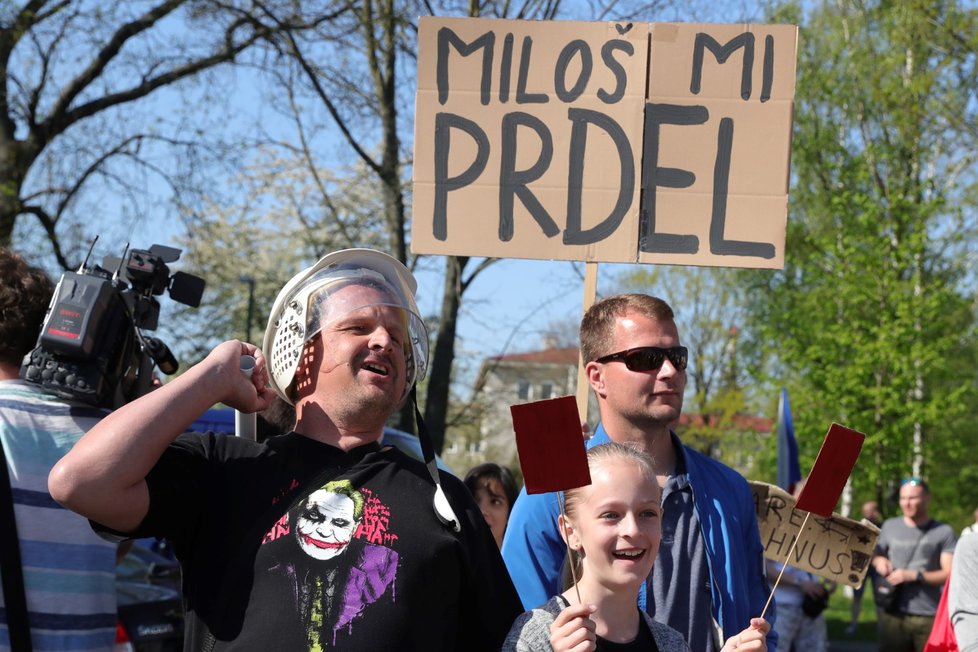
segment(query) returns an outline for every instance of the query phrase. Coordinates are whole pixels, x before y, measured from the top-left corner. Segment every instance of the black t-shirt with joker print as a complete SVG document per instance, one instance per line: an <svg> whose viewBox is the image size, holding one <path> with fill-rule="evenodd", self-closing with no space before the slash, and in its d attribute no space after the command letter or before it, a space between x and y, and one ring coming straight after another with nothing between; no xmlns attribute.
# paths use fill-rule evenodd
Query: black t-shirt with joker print
<svg viewBox="0 0 978 652"><path fill-rule="evenodd" d="M346 453L292 432L261 444L224 435L185 434L171 445L148 477L151 510L133 537L160 536L170 539L183 568L187 650L281 649L286 650L497 650L522 607L484 519L461 481L443 472L442 485L462 523L462 531L455 534L437 520L432 505L434 487L426 466L395 449L371 444Z"/></svg>

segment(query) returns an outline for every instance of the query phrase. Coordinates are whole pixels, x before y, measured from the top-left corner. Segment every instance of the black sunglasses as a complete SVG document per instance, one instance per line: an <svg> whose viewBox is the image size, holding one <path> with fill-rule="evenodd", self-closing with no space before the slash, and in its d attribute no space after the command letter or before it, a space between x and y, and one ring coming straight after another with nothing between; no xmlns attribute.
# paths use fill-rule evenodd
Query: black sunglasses
<svg viewBox="0 0 978 652"><path fill-rule="evenodd" d="M686 370L688 359L688 348L681 346L666 348L650 346L635 348L607 355L597 359L596 362L603 363L614 361L623 361L629 371L644 372L653 371L661 367L666 357L678 371Z"/></svg>

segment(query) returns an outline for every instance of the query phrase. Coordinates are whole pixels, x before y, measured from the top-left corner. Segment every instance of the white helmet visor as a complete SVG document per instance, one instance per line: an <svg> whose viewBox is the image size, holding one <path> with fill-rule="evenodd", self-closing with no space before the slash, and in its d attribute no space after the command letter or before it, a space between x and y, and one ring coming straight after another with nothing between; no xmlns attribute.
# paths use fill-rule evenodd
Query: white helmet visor
<svg viewBox="0 0 978 652"><path fill-rule="evenodd" d="M369 250L346 250L327 255L315 265L297 275L283 288L275 302L263 343L269 363L271 384L278 394L289 403L293 402L290 390L304 345L329 324L357 310L373 307L386 307L399 311L398 320L402 329L406 371L405 396L414 383L422 379L426 372L428 352L428 336L414 299L415 280L400 262L385 254ZM339 291L352 285L361 286L369 290L362 292Z"/></svg>

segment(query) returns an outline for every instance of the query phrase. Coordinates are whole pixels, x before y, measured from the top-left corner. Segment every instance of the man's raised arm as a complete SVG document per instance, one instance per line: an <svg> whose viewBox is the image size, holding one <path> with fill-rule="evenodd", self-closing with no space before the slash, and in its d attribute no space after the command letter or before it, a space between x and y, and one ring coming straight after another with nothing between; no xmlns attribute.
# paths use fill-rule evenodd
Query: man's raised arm
<svg viewBox="0 0 978 652"><path fill-rule="evenodd" d="M256 412L267 408L275 394L266 384L265 359L256 346L231 340L219 345L202 361L174 380L115 411L90 430L53 468L48 479L49 490L54 499L66 507L94 521L120 532L130 532L139 525L149 510L149 497L145 479L168 445L187 429L201 414L219 401L244 412ZM240 358L248 354L256 358L255 372L248 378L240 371Z"/></svg>

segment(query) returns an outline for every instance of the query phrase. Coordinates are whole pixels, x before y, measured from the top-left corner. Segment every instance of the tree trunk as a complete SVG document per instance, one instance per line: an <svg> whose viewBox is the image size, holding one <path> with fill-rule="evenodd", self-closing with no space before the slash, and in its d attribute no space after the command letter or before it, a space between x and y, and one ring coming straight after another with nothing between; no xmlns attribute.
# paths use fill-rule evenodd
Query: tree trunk
<svg viewBox="0 0 978 652"><path fill-rule="evenodd" d="M20 194L26 170L19 161L17 141L8 140L0 146L0 246L9 247L12 242L12 232L23 206L20 198Z"/></svg>
<svg viewBox="0 0 978 652"><path fill-rule="evenodd" d="M427 426L431 434L433 446L439 454L444 447L450 391L451 372L454 359L454 344L456 336L458 313L461 305L462 285L462 274L469 259L468 257L448 257L446 261L445 281L443 287L443 298L438 330L431 362L424 417Z"/></svg>

